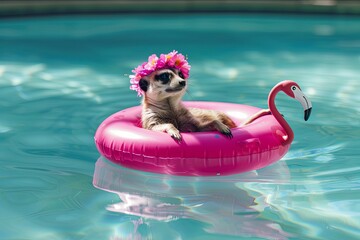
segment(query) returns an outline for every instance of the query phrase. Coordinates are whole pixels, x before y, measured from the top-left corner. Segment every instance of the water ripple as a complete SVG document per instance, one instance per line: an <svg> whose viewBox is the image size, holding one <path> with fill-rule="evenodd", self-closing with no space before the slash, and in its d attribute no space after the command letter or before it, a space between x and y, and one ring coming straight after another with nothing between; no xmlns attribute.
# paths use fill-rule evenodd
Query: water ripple
<svg viewBox="0 0 360 240"><path fill-rule="evenodd" d="M262 213L255 207L258 203L244 191L237 187L237 183L241 182L254 181L263 182L267 179L272 182L275 181L286 181L286 175L279 176L276 171L286 172L286 166L280 163L276 164L272 168L251 173L247 173L229 177L208 177L204 178L192 177L187 177L165 176L155 174L139 172L114 165L104 158L99 158L96 164L93 182L94 186L103 190L118 194L121 201L118 203L114 203L106 208L111 211L138 216L145 219L151 219L159 221L172 221L180 219L194 219L209 224L205 231L212 233L231 235L245 234L272 239L286 239L288 234L283 231L279 225L266 221L259 220L257 216ZM252 227L254 224L261 225L263 230L260 231ZM236 223L243 222L241 226ZM221 219L217 217L220 213Z"/></svg>

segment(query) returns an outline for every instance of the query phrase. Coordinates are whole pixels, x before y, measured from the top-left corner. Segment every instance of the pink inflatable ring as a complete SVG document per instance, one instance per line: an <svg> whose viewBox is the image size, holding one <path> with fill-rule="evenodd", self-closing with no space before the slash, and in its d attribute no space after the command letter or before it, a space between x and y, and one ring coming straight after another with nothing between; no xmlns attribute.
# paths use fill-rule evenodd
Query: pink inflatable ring
<svg viewBox="0 0 360 240"><path fill-rule="evenodd" d="M182 133L182 141L180 142L174 140L166 133L142 129L140 122L141 110L140 106L130 108L117 112L106 119L99 127L95 136L95 143L100 153L105 157L113 162L129 168L156 173L193 176L229 175L258 169L266 166L282 158L287 152L293 139L292 130L273 104L276 93L281 90L290 96L297 99L303 104L305 111L305 121L310 116L311 103L300 91L299 85L291 81L284 81L277 85L271 92L269 96L269 104L270 110L262 110L255 107L237 104L213 102L185 102L185 106L207 109L215 109L226 113L239 126L231 130L234 138L230 139L217 132L204 132Z"/></svg>

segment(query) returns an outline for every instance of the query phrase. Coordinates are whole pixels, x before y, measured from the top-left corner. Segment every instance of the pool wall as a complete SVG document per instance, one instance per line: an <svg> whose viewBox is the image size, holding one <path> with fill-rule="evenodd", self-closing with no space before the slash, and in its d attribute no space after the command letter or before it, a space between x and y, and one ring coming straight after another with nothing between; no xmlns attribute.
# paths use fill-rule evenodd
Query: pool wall
<svg viewBox="0 0 360 240"><path fill-rule="evenodd" d="M154 1L138 0L129 1L123 0L90 1L82 0L73 1L69 0L33 1L20 1L6 0L0 2L0 17L13 17L24 16L45 15L68 14L93 14L122 13L143 13L196 12L196 13L203 12L228 12L273 13L280 13L284 12L289 13L328 14L360 15L360 2L355 0L344 1L328 0L310 0L306 1L298 0L281 0L275 1L253 0L226 1L188 0L171 1L161 0Z"/></svg>

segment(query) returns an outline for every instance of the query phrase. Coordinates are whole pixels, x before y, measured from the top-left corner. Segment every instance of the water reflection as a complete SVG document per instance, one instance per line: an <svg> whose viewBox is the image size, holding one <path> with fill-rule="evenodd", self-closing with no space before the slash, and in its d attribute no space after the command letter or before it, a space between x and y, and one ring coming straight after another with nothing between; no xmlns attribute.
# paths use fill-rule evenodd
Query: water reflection
<svg viewBox="0 0 360 240"><path fill-rule="evenodd" d="M139 228L139 222L149 227L147 222L154 220L164 222L169 222L181 219L191 219L204 223L204 231L214 234L220 234L238 236L253 236L271 239L286 239L289 235L281 229L280 225L261 217L262 212L269 206L266 200L268 196L252 196L242 183L285 183L289 181L290 174L285 161L280 161L266 168L259 170L237 175L220 177L184 177L147 173L124 168L114 164L100 156L96 163L93 184L96 188L117 194L121 198L119 202L106 206L109 211L140 217L138 221L134 221L134 231ZM130 236L139 236L136 232Z"/></svg>

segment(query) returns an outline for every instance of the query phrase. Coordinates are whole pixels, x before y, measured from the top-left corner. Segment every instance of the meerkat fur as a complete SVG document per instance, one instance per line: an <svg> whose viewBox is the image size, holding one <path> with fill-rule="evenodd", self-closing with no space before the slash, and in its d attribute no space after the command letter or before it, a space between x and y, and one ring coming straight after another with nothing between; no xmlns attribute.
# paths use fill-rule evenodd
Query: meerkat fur
<svg viewBox="0 0 360 240"><path fill-rule="evenodd" d="M178 141L182 140L180 132L199 132L217 130L229 138L232 138L231 128L236 126L234 122L224 113L213 110L190 108L185 107L181 100L187 88L187 82L184 78L183 74L177 69L168 68L155 71L149 75L143 78L139 81L139 85L144 94L142 102L142 115L141 119L143 128L155 131L165 132Z"/></svg>

